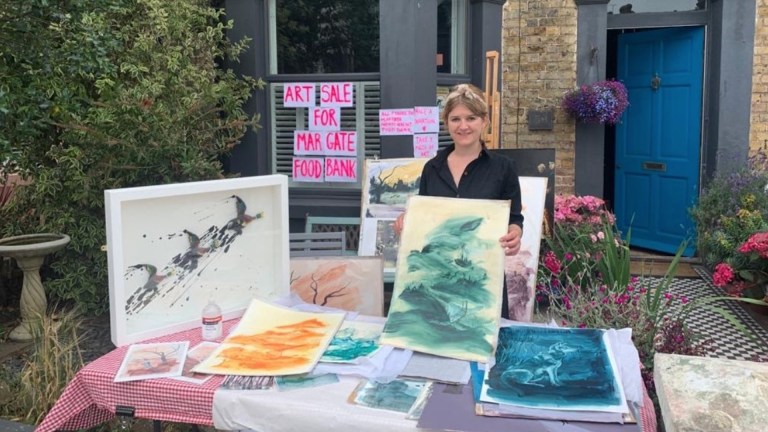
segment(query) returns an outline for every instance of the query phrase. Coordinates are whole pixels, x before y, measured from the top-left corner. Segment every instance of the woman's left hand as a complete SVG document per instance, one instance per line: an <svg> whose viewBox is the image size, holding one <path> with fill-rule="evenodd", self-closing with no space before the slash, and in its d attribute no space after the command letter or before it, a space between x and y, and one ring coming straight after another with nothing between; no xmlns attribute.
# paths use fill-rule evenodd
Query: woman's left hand
<svg viewBox="0 0 768 432"><path fill-rule="evenodd" d="M521 245L522 232L522 228L515 224L511 224L508 229L508 233L500 238L500 243L504 250L506 256L511 256L515 255L519 252Z"/></svg>

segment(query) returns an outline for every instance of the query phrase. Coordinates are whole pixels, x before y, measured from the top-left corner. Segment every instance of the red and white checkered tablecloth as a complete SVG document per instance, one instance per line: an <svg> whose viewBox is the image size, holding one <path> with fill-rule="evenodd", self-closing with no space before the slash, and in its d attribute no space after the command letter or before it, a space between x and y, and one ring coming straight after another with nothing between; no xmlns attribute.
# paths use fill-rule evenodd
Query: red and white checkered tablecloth
<svg viewBox="0 0 768 432"><path fill-rule="evenodd" d="M96 426L113 418L118 405L133 407L135 417L154 420L213 426L212 410L214 394L224 376L215 376L201 385L167 378L124 382L114 382L115 376L122 362L128 346L117 349L90 363L78 372L35 432L53 432L59 430L72 430L85 429ZM153 339L148 342L190 341L190 348L201 342L201 332L199 328L189 330ZM643 432L656 432L657 422L652 402L645 391L645 399L640 421ZM238 319L224 322L224 334L228 334Z"/></svg>
<svg viewBox="0 0 768 432"><path fill-rule="evenodd" d="M168 378L123 382L114 382L115 376L129 347L125 346L116 349L83 367L68 385L54 406L36 429L37 432L86 429L114 418L117 405L133 407L135 417L149 419L201 425L213 425L212 410L214 392L223 380L223 376L215 376L201 385ZM189 330L153 339L147 342L190 341L190 348L201 342L201 332L199 328ZM230 320L224 323L224 334L228 333L239 320Z"/></svg>

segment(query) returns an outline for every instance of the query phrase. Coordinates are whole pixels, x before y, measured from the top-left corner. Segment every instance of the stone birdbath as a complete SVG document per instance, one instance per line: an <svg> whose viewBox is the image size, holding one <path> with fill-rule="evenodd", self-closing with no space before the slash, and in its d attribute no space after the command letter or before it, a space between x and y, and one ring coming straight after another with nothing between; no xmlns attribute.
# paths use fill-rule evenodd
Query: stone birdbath
<svg viewBox="0 0 768 432"><path fill-rule="evenodd" d="M70 237L62 234L43 233L17 236L0 239L0 256L7 256L15 259L19 267L23 272L23 282L20 303L21 323L9 333L9 338L13 341L21 342L33 340L32 325L46 313L47 305L46 295L42 283L39 271L46 256L63 248L70 242Z"/></svg>

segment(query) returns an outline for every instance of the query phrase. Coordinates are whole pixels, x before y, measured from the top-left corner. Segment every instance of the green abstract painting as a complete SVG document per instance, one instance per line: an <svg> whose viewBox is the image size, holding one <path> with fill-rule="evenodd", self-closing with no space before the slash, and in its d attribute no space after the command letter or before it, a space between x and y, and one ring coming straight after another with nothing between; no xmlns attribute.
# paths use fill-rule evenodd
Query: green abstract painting
<svg viewBox="0 0 768 432"><path fill-rule="evenodd" d="M402 233L393 296L389 312L380 343L446 357L483 362L494 352L497 336L501 305L504 274L504 255L498 239L507 232L510 203L505 201L413 196L409 201Z"/></svg>

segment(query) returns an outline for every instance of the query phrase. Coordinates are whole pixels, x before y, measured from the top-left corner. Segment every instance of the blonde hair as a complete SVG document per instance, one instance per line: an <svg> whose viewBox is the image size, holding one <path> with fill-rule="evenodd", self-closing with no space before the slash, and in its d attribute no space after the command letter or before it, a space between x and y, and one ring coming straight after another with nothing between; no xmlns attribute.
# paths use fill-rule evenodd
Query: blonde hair
<svg viewBox="0 0 768 432"><path fill-rule="evenodd" d="M488 108L483 91L471 84L460 84L453 87L444 100L444 106L442 114L442 122L447 125L448 116L451 111L459 105L463 105L474 114L487 119L488 113Z"/></svg>

